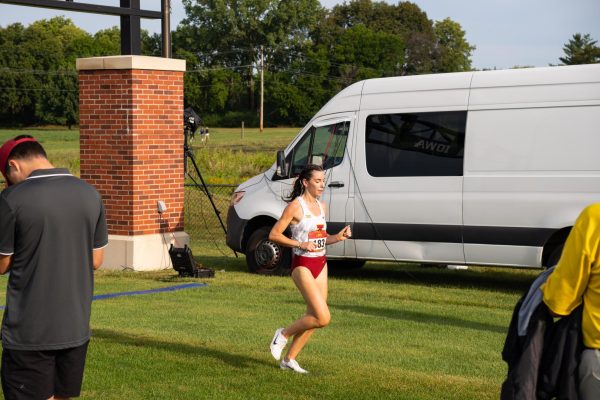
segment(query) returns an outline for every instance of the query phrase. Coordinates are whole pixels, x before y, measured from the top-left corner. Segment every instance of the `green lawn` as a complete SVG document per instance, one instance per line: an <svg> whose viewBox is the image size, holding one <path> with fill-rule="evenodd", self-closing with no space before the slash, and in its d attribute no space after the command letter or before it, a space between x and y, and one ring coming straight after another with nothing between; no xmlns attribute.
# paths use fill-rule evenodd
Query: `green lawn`
<svg viewBox="0 0 600 400"><path fill-rule="evenodd" d="M99 271L96 276L96 294L164 287L190 281L208 282L208 286L172 292L94 301L92 315L93 338L90 346L82 396L86 399L318 399L496 399L506 370L500 354L514 303L537 272L490 268L458 271L385 263L369 263L361 270L332 277L330 283L331 325L318 331L299 358L299 362L311 372L306 376L280 370L270 355L268 345L275 329L290 322L304 311L302 299L289 277L264 277L246 273L243 259L222 256L212 249L205 249L198 260L217 270L215 278L206 280L180 279L170 271L147 273ZM6 278L2 277L0 287L4 290Z"/></svg>
<svg viewBox="0 0 600 400"><path fill-rule="evenodd" d="M0 129L0 141L1 143L18 135L25 134L33 136L42 143L48 155L49 160L57 167L69 168L72 173L79 175L79 170L80 166L79 159L79 129L74 129L70 130L61 128L32 129Z"/></svg>
<svg viewBox="0 0 600 400"><path fill-rule="evenodd" d="M500 354L514 304L539 271L481 268L459 271L386 263L369 262L364 269L335 275L330 281L331 325L315 334L298 361L312 373L303 376L280 370L270 355L268 345L274 330L301 315L304 309L302 300L289 277L266 277L247 274L243 254L237 259L224 244L220 228L205 195L190 188L186 193L186 231L192 234L192 248L199 261L217 271L206 287L172 292L95 301L93 306L92 323L94 334L90 347L82 397L86 399L344 399L496 399L506 370ZM299 129L246 130L244 139L240 138L240 129L214 129L208 143L194 142L194 148L204 177L208 183L238 183L273 164L276 150L286 146ZM171 271L147 273L98 271L96 282L96 294L157 288L196 280L179 278ZM78 130L0 130L0 141L20 133L31 133L42 141L55 165L69 168L78 174ZM214 198L225 213L231 188L215 189ZM3 304L6 277L0 277L0 300Z"/></svg>
<svg viewBox="0 0 600 400"><path fill-rule="evenodd" d="M247 128L242 139L241 129L225 128L212 128L210 132L210 139L206 142L201 142L199 134L191 144L202 175L207 184L237 184L263 171L272 165L276 158L276 151L285 148L294 136L299 132L300 128L266 128L262 133L256 128ZM37 138L43 145L47 151L50 160L55 166L69 168L71 172L79 176L80 169L79 158L79 130L75 128L71 130L60 128L54 128L32 129L0 129L0 143L19 134L28 134Z"/></svg>

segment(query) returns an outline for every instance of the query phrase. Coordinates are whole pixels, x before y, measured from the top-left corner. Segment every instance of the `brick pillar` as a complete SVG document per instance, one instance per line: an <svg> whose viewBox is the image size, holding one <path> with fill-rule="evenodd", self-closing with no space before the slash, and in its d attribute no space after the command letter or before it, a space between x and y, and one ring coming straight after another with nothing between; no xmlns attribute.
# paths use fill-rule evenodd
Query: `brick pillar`
<svg viewBox="0 0 600 400"><path fill-rule="evenodd" d="M103 267L112 269L131 268L135 270L162 269L171 266L167 247L174 241L178 247L188 243L189 237L184 233L183 118L183 77L186 61L142 56L114 56L77 59L79 75L80 153L81 178L95 186L103 197L108 222L109 240ZM157 201L164 201L168 210L161 215L157 209Z"/></svg>

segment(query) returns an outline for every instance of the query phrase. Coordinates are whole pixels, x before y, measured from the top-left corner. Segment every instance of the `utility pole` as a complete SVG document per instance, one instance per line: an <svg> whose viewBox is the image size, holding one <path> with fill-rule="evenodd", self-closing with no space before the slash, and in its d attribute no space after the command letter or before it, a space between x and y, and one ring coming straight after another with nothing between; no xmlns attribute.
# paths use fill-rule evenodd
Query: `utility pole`
<svg viewBox="0 0 600 400"><path fill-rule="evenodd" d="M260 77L261 81L260 98L260 131L262 134L263 130L263 126L264 106L264 50L262 45L261 47L261 73Z"/></svg>

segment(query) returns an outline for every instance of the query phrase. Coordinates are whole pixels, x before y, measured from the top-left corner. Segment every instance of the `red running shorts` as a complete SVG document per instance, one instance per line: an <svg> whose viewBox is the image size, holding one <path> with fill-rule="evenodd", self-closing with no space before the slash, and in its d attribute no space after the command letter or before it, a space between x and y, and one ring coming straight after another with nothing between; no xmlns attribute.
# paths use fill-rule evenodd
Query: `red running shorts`
<svg viewBox="0 0 600 400"><path fill-rule="evenodd" d="M309 257L294 255L292 259L292 264L291 269L292 271L296 268L300 266L305 267L310 270L311 273L315 279L320 275L325 266L327 261L325 256L315 257Z"/></svg>

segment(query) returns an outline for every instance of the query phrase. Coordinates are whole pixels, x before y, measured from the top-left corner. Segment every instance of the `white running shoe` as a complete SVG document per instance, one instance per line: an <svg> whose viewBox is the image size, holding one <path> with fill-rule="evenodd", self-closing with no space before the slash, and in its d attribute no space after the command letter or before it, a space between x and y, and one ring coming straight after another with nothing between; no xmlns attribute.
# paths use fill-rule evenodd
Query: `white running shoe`
<svg viewBox="0 0 600 400"><path fill-rule="evenodd" d="M280 364L280 368L286 370L286 369L290 369L298 373L306 374L309 372L308 371L300 367L300 366L296 360L290 360L286 362L284 358Z"/></svg>
<svg viewBox="0 0 600 400"><path fill-rule="evenodd" d="M273 339L270 345L271 355L277 360L281 359L281 354L287 343L287 339L283 336L282 332L285 328L278 328L275 332Z"/></svg>

